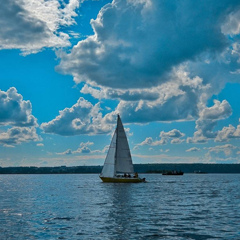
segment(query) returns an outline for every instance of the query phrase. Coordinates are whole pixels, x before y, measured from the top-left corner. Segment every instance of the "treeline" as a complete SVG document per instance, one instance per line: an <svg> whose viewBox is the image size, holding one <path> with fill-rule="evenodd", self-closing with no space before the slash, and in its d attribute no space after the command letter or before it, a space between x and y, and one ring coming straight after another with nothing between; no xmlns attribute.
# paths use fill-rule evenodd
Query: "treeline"
<svg viewBox="0 0 240 240"><path fill-rule="evenodd" d="M135 171L139 173L161 173L164 171L182 171L185 173L192 173L196 172L203 173L240 173L240 164L135 164L134 167ZM77 166L71 167L61 166L59 167L4 167L0 167L0 174L67 174L88 173L100 173L102 169L102 166Z"/></svg>
<svg viewBox="0 0 240 240"><path fill-rule="evenodd" d="M199 164L196 163L192 164L136 164L134 169L140 173L161 173L165 171L182 171L185 173L196 173L194 172L201 173L240 173L240 164Z"/></svg>
<svg viewBox="0 0 240 240"><path fill-rule="evenodd" d="M68 174L87 173L100 173L102 168L102 166L77 166L71 167L62 166L58 167L7 167L1 168L0 166L0 174Z"/></svg>

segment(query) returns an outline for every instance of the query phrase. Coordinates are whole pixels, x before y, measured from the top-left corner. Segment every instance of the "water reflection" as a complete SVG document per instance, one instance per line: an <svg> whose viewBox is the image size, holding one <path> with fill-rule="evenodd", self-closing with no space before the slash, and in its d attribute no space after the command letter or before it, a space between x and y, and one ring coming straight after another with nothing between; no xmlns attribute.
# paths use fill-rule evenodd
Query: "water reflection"
<svg viewBox="0 0 240 240"><path fill-rule="evenodd" d="M137 216L137 212L133 211L133 207L135 199L132 190L132 184L116 184L104 184L104 193L108 198L110 206L108 214L105 217L105 221L108 226L111 230L108 237L114 239L130 239L131 233L131 224L136 221Z"/></svg>

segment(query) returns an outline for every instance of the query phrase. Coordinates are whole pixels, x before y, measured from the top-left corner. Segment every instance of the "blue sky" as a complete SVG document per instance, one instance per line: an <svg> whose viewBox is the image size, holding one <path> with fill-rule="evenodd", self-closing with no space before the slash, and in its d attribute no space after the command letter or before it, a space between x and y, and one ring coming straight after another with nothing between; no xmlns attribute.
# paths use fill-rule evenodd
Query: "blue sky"
<svg viewBox="0 0 240 240"><path fill-rule="evenodd" d="M210 1L212 2L183 0L174 1L150 0L83 1L77 0L52 0L46 1L14 0L5 4L0 10L0 166L21 166L102 165L116 122L116 115L120 114L127 133L134 163L240 163L240 114L239 102L240 83L240 2L234 0Z"/></svg>

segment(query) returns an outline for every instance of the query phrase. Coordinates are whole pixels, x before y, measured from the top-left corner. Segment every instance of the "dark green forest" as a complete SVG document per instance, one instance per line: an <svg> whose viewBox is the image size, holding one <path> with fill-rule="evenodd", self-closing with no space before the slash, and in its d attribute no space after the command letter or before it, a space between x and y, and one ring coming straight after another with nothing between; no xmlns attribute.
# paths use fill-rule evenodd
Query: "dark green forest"
<svg viewBox="0 0 240 240"><path fill-rule="evenodd" d="M185 173L240 173L240 164L134 164L134 168L136 172L141 173L161 173L164 171L172 171L170 170L182 171ZM66 174L89 173L100 173L102 169L102 166L79 166L69 167L65 166L53 167L37 167L31 166L29 167L0 167L0 174Z"/></svg>

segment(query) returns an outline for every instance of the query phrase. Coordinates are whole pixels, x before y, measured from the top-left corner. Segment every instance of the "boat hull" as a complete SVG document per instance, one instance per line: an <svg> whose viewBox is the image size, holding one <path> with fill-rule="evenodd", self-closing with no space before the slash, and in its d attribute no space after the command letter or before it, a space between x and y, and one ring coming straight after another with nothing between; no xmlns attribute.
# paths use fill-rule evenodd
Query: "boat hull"
<svg viewBox="0 0 240 240"><path fill-rule="evenodd" d="M100 177L103 182L116 183L136 183L145 182L145 178L141 179L142 178L123 178L117 177L119 178L102 177L100 175Z"/></svg>
<svg viewBox="0 0 240 240"><path fill-rule="evenodd" d="M175 176L179 176L185 174L182 172L178 173L162 173L162 175L168 175Z"/></svg>

